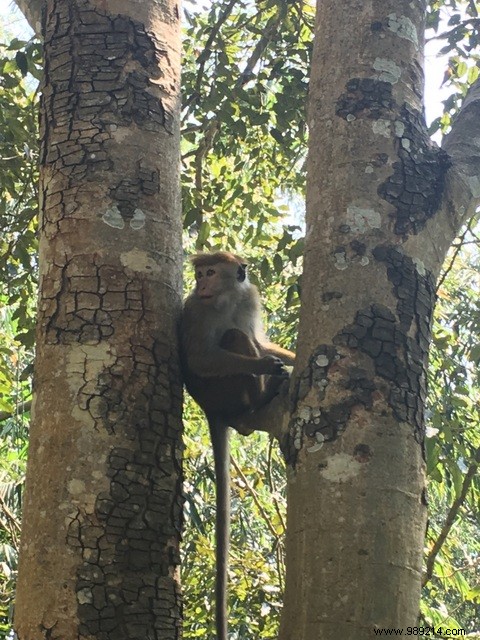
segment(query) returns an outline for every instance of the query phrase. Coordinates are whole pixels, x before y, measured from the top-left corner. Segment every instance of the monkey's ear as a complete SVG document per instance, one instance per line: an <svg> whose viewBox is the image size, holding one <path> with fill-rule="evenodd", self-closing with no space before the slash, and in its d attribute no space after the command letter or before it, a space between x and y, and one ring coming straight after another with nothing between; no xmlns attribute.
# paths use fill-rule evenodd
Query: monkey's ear
<svg viewBox="0 0 480 640"><path fill-rule="evenodd" d="M241 264L240 264L237 270L237 279L239 282L243 282L246 278L246 274L247 264L243 263Z"/></svg>

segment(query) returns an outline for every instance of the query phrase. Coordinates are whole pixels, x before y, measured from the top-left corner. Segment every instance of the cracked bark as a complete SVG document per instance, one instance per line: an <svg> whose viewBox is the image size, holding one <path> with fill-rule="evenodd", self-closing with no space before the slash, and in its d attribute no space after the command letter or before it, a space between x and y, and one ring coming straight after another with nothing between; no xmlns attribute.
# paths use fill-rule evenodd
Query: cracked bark
<svg viewBox="0 0 480 640"><path fill-rule="evenodd" d="M480 197L480 138L476 135L480 113L480 82L473 87L441 150L429 141L422 113L424 16L427 3L386 0L370 2L319 0L309 101L310 148L308 162L306 247L296 368L290 398L293 404L283 449L289 462L286 595L279 640L368 640L376 628L415 626L419 611L423 544L426 520L423 455L425 380L436 281L448 248L462 225L473 213Z"/></svg>
<svg viewBox="0 0 480 640"><path fill-rule="evenodd" d="M19 640L96 638L100 640L181 639L181 598L178 571L182 508L181 485L181 391L175 326L181 305L181 226L178 177L179 137L179 19L177 3L154 0L145 3L102 0L47 0L44 7L45 78L42 89L41 118L41 163L40 278L34 396L15 622Z"/></svg>

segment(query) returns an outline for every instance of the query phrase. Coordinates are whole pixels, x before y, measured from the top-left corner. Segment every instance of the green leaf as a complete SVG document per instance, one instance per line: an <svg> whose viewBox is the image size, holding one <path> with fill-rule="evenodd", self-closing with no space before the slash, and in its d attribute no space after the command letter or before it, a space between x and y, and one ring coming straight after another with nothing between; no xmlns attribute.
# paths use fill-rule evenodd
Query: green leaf
<svg viewBox="0 0 480 640"><path fill-rule="evenodd" d="M478 78L480 73L480 71L479 67L475 65L476 66L470 66L468 70L467 77L467 83L470 85L474 84Z"/></svg>
<svg viewBox="0 0 480 640"><path fill-rule="evenodd" d="M435 438L425 438L425 450L427 466L427 475L432 476L437 467L439 461L439 457L440 449ZM441 475L440 478L441 481Z"/></svg>
<svg viewBox="0 0 480 640"><path fill-rule="evenodd" d="M459 78L463 77L467 72L469 70L465 61L460 61L462 62L459 62L456 68L456 76Z"/></svg>
<svg viewBox="0 0 480 640"><path fill-rule="evenodd" d="M197 241L197 246L202 247L206 244L210 234L210 224L207 222L202 222L199 229Z"/></svg>
<svg viewBox="0 0 480 640"><path fill-rule="evenodd" d="M275 139L278 143L283 144L284 140L284 137L281 131L276 128L271 128L270 131L271 136Z"/></svg>
<svg viewBox="0 0 480 640"><path fill-rule="evenodd" d="M267 279L270 273L270 266L267 258L263 258L260 265L260 273L263 280Z"/></svg>
<svg viewBox="0 0 480 640"><path fill-rule="evenodd" d="M284 267L284 264L282 258L280 254L276 253L273 258L273 265L276 272L279 276L283 271Z"/></svg>
<svg viewBox="0 0 480 640"><path fill-rule="evenodd" d="M29 66L28 59L26 55L23 51L18 51L15 56L15 60L18 67L21 72L23 77L24 77L28 74Z"/></svg>

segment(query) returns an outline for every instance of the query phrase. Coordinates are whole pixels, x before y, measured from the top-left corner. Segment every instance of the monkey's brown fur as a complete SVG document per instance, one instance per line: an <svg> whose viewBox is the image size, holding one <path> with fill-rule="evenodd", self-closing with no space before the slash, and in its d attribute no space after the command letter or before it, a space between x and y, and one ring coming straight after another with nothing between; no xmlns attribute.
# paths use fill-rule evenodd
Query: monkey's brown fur
<svg viewBox="0 0 480 640"><path fill-rule="evenodd" d="M217 493L216 542L216 618L217 640L227 640L227 572L229 541L230 504L229 441L228 424L236 417L254 412L272 399L286 375L283 364L294 364L294 354L266 340L261 321L261 307L257 288L249 282L246 272L247 260L228 252L194 255L191 260L195 268L196 287L185 301L180 330L182 368L187 389L206 414L210 429L214 454Z"/></svg>
<svg viewBox="0 0 480 640"><path fill-rule="evenodd" d="M221 251L213 253L202 253L191 256L190 260L195 268L198 267L209 266L224 262L228 264L241 265L247 266L248 262L240 256L224 251Z"/></svg>

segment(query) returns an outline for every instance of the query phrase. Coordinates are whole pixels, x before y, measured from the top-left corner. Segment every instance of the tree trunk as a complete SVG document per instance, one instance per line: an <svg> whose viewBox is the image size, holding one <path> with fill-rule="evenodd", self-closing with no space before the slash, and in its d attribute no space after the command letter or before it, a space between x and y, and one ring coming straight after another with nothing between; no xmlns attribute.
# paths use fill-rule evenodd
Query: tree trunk
<svg viewBox="0 0 480 640"><path fill-rule="evenodd" d="M462 221L472 214L480 192L474 183L479 170L477 161L461 166L429 141L422 113L424 23L426 2L373 0L369 2L324 0L318 2L309 109L310 142L308 165L306 245L294 404L286 452L289 462L286 595L280 640L372 639L375 629L416 626L419 613L423 543L426 523L423 450L426 371L436 279L448 248ZM458 127L462 141L467 128Z"/></svg>
<svg viewBox="0 0 480 640"><path fill-rule="evenodd" d="M178 575L181 510L181 389L177 357L176 322L181 303L181 226L178 177L179 137L179 17L175 1L47 0L44 15L45 73L41 110L41 166L40 279L35 388L15 622L19 640L98 638L104 640L181 639L181 599Z"/></svg>
<svg viewBox="0 0 480 640"><path fill-rule="evenodd" d="M41 15L43 0L15 0L15 3L22 12L36 35L41 36Z"/></svg>

